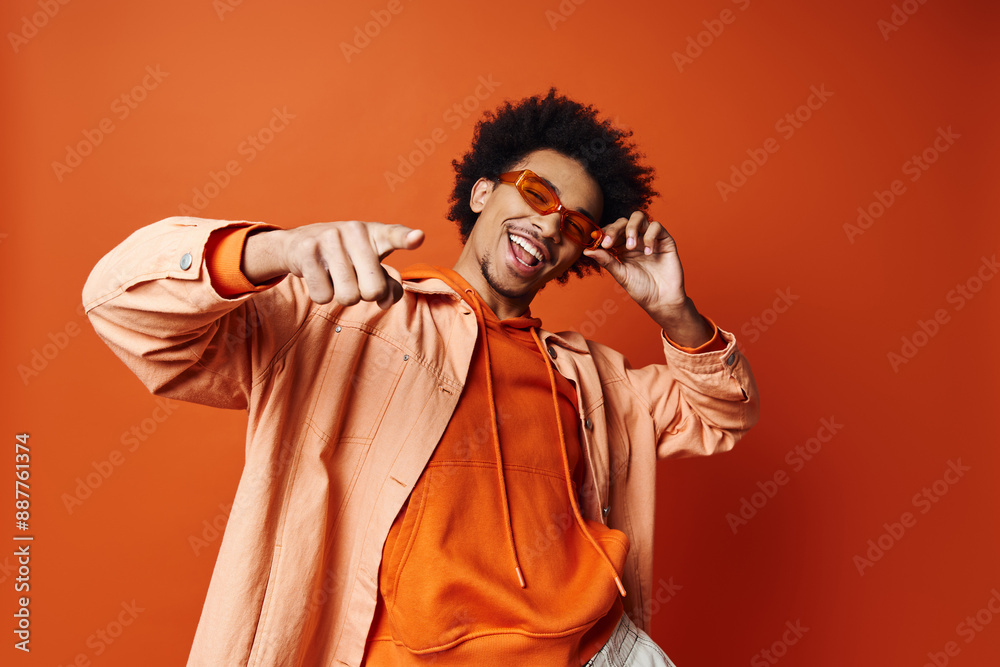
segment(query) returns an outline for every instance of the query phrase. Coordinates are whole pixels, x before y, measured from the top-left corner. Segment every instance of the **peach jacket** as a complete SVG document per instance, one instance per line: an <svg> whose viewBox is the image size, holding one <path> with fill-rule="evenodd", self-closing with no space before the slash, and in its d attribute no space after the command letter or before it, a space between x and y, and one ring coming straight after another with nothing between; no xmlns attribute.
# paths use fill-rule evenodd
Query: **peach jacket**
<svg viewBox="0 0 1000 667"><path fill-rule="evenodd" d="M262 291L224 299L213 287L202 258L211 231L251 223L172 216L138 230L99 261L86 282L82 300L96 332L155 395L249 412L245 463L187 665L360 665L374 611L383 543L397 513L420 476L459 400L479 331L475 315L461 297L439 279L404 281L404 298L384 312L372 303L344 306L311 302L303 281L291 275ZM574 383L578 393L580 438L586 473L579 500L584 516L625 532L631 543L623 574L625 610L637 625L647 630L652 591L656 459L728 452L759 418L758 392L752 372L732 333L718 329L727 344L724 350L694 354L675 348L660 334L665 363L633 369L621 353L571 332L539 332L559 372Z"/></svg>

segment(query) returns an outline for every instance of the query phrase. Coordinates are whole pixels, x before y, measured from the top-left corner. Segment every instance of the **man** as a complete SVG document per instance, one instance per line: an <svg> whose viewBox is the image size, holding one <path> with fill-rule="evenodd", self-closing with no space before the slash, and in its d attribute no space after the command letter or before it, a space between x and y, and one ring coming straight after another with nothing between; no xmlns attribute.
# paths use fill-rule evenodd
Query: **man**
<svg viewBox="0 0 1000 667"><path fill-rule="evenodd" d="M477 127L472 149L458 162L450 218L458 222L465 245L453 269L418 264L401 273L380 263L391 252L419 247L424 233L401 225L352 222L321 223L285 230L268 225L178 217L162 220L136 232L97 264L84 290L84 303L97 332L155 394L249 412L246 462L191 651L188 665L469 665L672 665L648 636L656 459L728 451L758 419L755 378L731 335L700 314L687 294L674 241L664 227L641 212L656 192L628 134L553 90L486 115ZM599 267L608 271L659 326L666 363L634 370L621 354L572 332L550 333L529 312L530 301L545 284Z"/></svg>

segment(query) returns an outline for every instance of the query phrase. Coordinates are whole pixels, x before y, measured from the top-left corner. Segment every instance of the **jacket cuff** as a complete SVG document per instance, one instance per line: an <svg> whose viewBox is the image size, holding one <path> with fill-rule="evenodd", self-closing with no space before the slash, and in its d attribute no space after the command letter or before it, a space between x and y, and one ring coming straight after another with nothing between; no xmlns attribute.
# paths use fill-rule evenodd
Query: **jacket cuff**
<svg viewBox="0 0 1000 667"><path fill-rule="evenodd" d="M755 395L756 391L748 365L738 347L734 334L717 327L717 336L726 346L721 349L692 354L679 349L670 343L661 330L661 337L666 361L678 377L685 378L685 383L690 385L716 389L724 394L729 394L734 387L733 382L741 391L743 400L747 400L751 395Z"/></svg>
<svg viewBox="0 0 1000 667"><path fill-rule="evenodd" d="M247 224L213 230L205 247L205 264L215 291L223 298L231 298L265 290L279 282L284 276L278 277L259 285L251 283L242 272L241 265L246 238L253 232L263 230L280 229L271 225Z"/></svg>
<svg viewBox="0 0 1000 667"><path fill-rule="evenodd" d="M662 336L674 347L685 352L693 354L721 350L725 349L727 343L720 337L718 327L710 317L702 316L712 325L713 333L712 337L706 342L696 347L688 347L682 346L676 343L669 338L663 330Z"/></svg>

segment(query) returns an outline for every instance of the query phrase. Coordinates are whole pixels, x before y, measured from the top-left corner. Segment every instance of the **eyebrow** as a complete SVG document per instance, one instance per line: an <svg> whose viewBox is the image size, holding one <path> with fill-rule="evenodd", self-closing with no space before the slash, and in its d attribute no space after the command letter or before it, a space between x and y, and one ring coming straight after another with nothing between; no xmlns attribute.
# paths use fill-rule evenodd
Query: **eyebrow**
<svg viewBox="0 0 1000 667"><path fill-rule="evenodd" d="M547 179L541 176L539 176L556 194L561 200L562 196L561 192L557 186ZM586 208L580 207L572 210L574 210L587 216L591 220L596 222L595 218Z"/></svg>

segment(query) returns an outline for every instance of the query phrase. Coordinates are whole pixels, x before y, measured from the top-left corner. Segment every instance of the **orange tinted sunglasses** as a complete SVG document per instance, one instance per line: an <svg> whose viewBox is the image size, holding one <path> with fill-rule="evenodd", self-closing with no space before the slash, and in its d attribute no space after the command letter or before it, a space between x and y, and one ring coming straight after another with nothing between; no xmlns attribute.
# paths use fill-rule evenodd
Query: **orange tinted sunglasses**
<svg viewBox="0 0 1000 667"><path fill-rule="evenodd" d="M601 228L585 214L564 207L556 194L546 182L529 169L519 171L509 172L500 175L499 182L514 185L520 193L525 202L538 213L546 215L556 212L560 213L560 229L567 237L586 248L597 249L605 235Z"/></svg>

